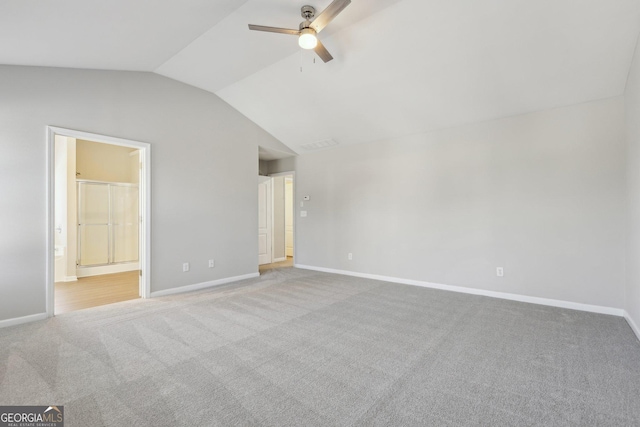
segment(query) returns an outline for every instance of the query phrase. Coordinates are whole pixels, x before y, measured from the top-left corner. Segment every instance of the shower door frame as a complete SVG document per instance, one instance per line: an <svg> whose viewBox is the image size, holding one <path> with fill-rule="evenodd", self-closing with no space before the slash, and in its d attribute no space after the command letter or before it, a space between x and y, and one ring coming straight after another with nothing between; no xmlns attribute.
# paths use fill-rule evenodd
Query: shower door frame
<svg viewBox="0 0 640 427"><path fill-rule="evenodd" d="M55 135L132 148L140 150L140 162L141 168L140 181L138 185L140 205L139 214L140 218L139 231L139 266L141 274L139 291L141 298L150 298L151 294L150 287L150 268L151 202L151 163L150 155L151 145L147 143L52 126L47 126L47 230L46 253L46 310L48 318L54 316L55 305L54 268L55 256L54 252L55 232L54 212L55 196Z"/></svg>

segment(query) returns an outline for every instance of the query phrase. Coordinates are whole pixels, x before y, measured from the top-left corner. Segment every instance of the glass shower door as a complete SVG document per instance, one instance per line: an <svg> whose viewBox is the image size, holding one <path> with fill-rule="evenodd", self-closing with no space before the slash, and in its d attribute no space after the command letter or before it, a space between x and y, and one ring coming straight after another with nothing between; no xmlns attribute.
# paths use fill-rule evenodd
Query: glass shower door
<svg viewBox="0 0 640 427"><path fill-rule="evenodd" d="M109 184L97 183L79 182L78 187L78 266L103 265L108 264L110 260L109 246L110 222L109 214L110 210L109 203Z"/></svg>
<svg viewBox="0 0 640 427"><path fill-rule="evenodd" d="M111 185L111 213L112 235L111 262L116 263L138 261L138 188L135 186L123 185Z"/></svg>

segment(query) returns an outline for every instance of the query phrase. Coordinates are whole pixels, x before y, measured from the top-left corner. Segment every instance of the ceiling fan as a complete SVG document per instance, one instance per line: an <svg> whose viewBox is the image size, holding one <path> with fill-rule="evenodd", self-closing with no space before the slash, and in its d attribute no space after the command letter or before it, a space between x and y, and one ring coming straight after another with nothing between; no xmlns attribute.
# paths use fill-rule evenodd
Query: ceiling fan
<svg viewBox="0 0 640 427"><path fill-rule="evenodd" d="M325 63L333 60L332 56L318 39L317 34L323 29L346 7L351 3L351 0L334 0L326 9L315 18L316 11L314 7L306 5L301 8L301 16L306 20L299 24L299 30L273 27L248 24L250 30L295 35L299 37L298 41L300 46L305 49L313 49L316 53Z"/></svg>

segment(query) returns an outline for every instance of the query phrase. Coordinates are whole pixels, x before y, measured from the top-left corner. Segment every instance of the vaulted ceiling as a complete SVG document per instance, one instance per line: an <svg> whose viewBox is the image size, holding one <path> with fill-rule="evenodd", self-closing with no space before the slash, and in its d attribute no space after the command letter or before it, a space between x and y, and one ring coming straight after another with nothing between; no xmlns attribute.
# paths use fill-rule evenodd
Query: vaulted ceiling
<svg viewBox="0 0 640 427"><path fill-rule="evenodd" d="M362 143L621 95L624 89L640 27L640 0L355 0L319 36L335 59L325 64L311 52L299 49L296 37L248 31L248 23L293 28L301 22L300 7L308 3L322 11L332 0L153 0L90 2L83 0L24 0L0 2L0 63L100 69L151 71L215 93L298 153L304 151L300 145L331 139L340 144Z"/></svg>

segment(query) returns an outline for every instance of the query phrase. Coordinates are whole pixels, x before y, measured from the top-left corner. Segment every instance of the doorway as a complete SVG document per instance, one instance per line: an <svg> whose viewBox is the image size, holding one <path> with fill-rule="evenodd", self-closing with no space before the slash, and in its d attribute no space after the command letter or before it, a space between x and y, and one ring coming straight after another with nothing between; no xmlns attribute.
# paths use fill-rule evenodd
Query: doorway
<svg viewBox="0 0 640 427"><path fill-rule="evenodd" d="M48 127L48 177L47 312L48 316L140 297L148 299L150 292L149 222L150 212L150 144L60 128Z"/></svg>
<svg viewBox="0 0 640 427"><path fill-rule="evenodd" d="M294 263L295 211L294 172L286 172L260 177L259 190L259 268L261 272L275 268L292 267Z"/></svg>

